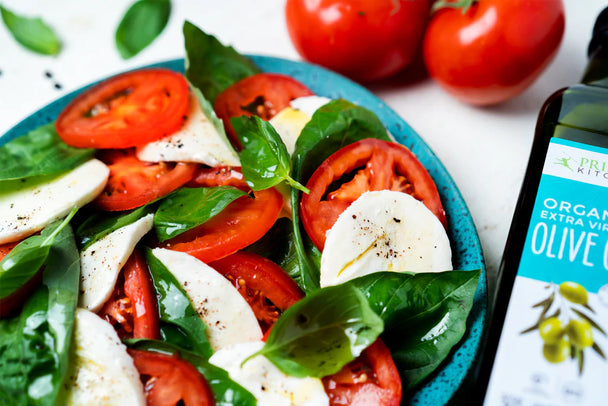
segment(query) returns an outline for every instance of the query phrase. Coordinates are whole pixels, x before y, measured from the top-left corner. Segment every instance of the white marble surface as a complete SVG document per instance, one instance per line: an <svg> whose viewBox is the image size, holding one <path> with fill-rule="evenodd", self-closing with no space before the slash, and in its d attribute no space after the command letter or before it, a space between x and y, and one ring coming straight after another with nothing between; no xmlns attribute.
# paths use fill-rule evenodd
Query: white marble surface
<svg viewBox="0 0 608 406"><path fill-rule="evenodd" d="M586 49L593 23L600 10L608 4L602 0L565 0L567 22L565 36L556 59L533 86L520 96L502 105L490 108L475 108L460 103L446 94L427 78L413 81L408 71L391 81L368 87L403 117L431 147L453 177L470 209L478 230L487 264L491 291L504 246L531 145L537 114L544 101L554 90L578 82L586 62ZM183 56L182 22L187 19L241 52L300 59L288 37L284 19L284 0L173 0L173 11L167 28L151 46L127 62L121 59L114 46L114 31L122 15L131 2L127 0L4 0L2 4L18 13L42 17L53 26L63 42L63 51L56 57L40 56L25 50L15 43L4 26L0 26L0 135L32 112L60 96L83 85L129 68ZM47 71L52 73L52 78L45 77Z"/></svg>

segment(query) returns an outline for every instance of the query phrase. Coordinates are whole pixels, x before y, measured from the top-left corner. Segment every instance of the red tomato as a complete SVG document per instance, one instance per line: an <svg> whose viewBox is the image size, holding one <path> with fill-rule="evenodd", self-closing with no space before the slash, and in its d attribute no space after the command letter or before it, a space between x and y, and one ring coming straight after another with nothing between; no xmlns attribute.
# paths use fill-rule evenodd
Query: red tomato
<svg viewBox="0 0 608 406"><path fill-rule="evenodd" d="M326 392L329 397L331 406L339 405L362 406L372 405L377 406L396 406L400 405L402 393L401 379L389 350L379 338L370 346L356 359L344 367L338 373L322 378Z"/></svg>
<svg viewBox="0 0 608 406"><path fill-rule="evenodd" d="M111 297L100 311L99 315L113 325L121 339L130 338L139 338L160 339L158 307L156 301L156 293L144 258L138 251L134 251L123 268Z"/></svg>
<svg viewBox="0 0 608 406"><path fill-rule="evenodd" d="M172 406L176 405L193 406L210 406L215 404L213 394L206 381L196 368L186 361L178 357L165 354L129 349L128 353L132 356L135 366L143 380L147 406Z"/></svg>
<svg viewBox="0 0 608 406"><path fill-rule="evenodd" d="M229 167L226 166L222 167L215 167L209 168L205 167L201 167L190 182L186 186L191 188L200 187L231 186L247 191L251 190L247 184L246 184L244 176L239 168L235 167Z"/></svg>
<svg viewBox="0 0 608 406"><path fill-rule="evenodd" d="M364 192L388 189L407 193L421 201L435 214L445 227L446 223L445 213L436 186L427 171L407 148L399 144L375 139L365 139L341 148L324 161L308 180L306 187L310 189L310 194L304 194L301 201L301 217L305 230L315 245L322 251L325 241L326 233L333 225L340 214Z"/></svg>
<svg viewBox="0 0 608 406"><path fill-rule="evenodd" d="M476 105L486 105L498 103L514 97L530 86L551 61L556 53L563 35L565 22L563 0L478 0L464 14L460 9L442 8L433 17L426 31L423 48L425 64L432 78L449 93L462 101Z"/></svg>
<svg viewBox="0 0 608 406"><path fill-rule="evenodd" d="M296 80L291 77L279 74L269 73L260 73L243 79L233 84L218 95L214 103L214 108L218 117L222 119L228 136L234 146L240 149L241 145L237 135L230 122L230 118L244 115L249 116L256 115L265 120L269 120L280 111L287 107L292 100L300 97L313 95L312 91Z"/></svg>
<svg viewBox="0 0 608 406"><path fill-rule="evenodd" d="M3 318L9 315L15 310L21 307L29 295L42 280L42 270L45 268L42 268L24 284L19 288L8 296L4 298L0 299L0 318ZM0 261L17 245L20 241L0 245Z"/></svg>
<svg viewBox="0 0 608 406"><path fill-rule="evenodd" d="M99 152L98 156L110 169L109 179L104 190L95 200L97 207L103 210L112 211L118 211L129 210L141 206L165 195L185 184L193 177L198 164L188 163L169 163L165 162L155 163L144 162L137 159L134 149L124 149L122 150L108 150Z"/></svg>
<svg viewBox="0 0 608 406"><path fill-rule="evenodd" d="M280 214L283 203L283 196L273 188L265 190L254 192L254 197L242 196L231 203L220 213L201 225L169 240L162 244L163 247L187 253L206 263L223 258L253 243L263 236L272 226Z"/></svg>
<svg viewBox="0 0 608 406"><path fill-rule="evenodd" d="M334 70L360 82L367 82L388 77L398 72L411 62L419 48L428 19L430 2L426 0L324 0L312 1L304 0L286 0L286 21L291 40L299 54L306 59Z"/></svg>
<svg viewBox="0 0 608 406"><path fill-rule="evenodd" d="M113 77L84 92L72 101L61 113L56 122L56 129L59 135L67 144L77 147L108 148L125 148L144 144L161 138L178 130L183 123L188 111L189 97L188 85L184 77L176 72L160 69L150 69L130 72Z"/></svg>
<svg viewBox="0 0 608 406"><path fill-rule="evenodd" d="M241 251L209 264L213 268L230 280L252 308L261 326L263 331L267 331L276 321L281 313L304 296L303 293L293 279L280 267L272 261L254 253Z"/></svg>

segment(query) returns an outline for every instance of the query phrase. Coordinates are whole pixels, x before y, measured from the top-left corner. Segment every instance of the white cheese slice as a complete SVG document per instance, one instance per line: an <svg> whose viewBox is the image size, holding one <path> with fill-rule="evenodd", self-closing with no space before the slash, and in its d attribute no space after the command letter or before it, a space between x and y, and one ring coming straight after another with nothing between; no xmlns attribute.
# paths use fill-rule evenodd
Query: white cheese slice
<svg viewBox="0 0 608 406"><path fill-rule="evenodd" d="M240 166L240 161L238 155L230 144L226 136L219 133L215 126L204 113L195 95L191 94L190 99L190 107L187 120L179 130L166 137L137 148L136 153L138 158L143 161L156 162L166 161L175 162L191 162L202 163L212 167L221 166Z"/></svg>
<svg viewBox="0 0 608 406"><path fill-rule="evenodd" d="M434 214L421 202L406 193L385 190L364 193L343 212L328 233L321 260L321 286L337 285L357 277L380 271L406 272L436 272L452 270L450 242L444 227Z"/></svg>
<svg viewBox="0 0 608 406"><path fill-rule="evenodd" d="M25 179L21 181L23 186L18 189L0 194L0 244L20 240L42 229L52 222L66 216L74 206L80 207L90 202L103 191L110 171L100 160L92 159L70 171L47 182L27 185L35 180Z"/></svg>
<svg viewBox="0 0 608 406"><path fill-rule="evenodd" d="M163 264L175 277L182 286L200 317L208 327L207 334L211 346L214 351L235 343L261 340L263 335L256 317L251 308L235 287L222 275L201 261L185 253L160 248L153 249L153 255L160 260Z"/></svg>
<svg viewBox="0 0 608 406"><path fill-rule="evenodd" d="M90 245L80 254L81 270L79 305L96 313L110 297L113 291L120 271L127 261L140 239L152 229L154 215L150 213L134 222L116 230Z"/></svg>
<svg viewBox="0 0 608 406"><path fill-rule="evenodd" d="M84 309L77 309L75 318L74 339L74 353L71 371L66 383L67 393L67 405L73 406L106 405L146 405L143 387L139 374L132 360L111 325L92 312Z"/></svg>
<svg viewBox="0 0 608 406"><path fill-rule="evenodd" d="M255 396L258 405L281 406L299 405L304 406L318 406L329 405L329 400L320 379L311 377L299 378L288 376L281 371L264 356L258 355L244 362L247 358L261 349L265 343L259 341L236 344L222 349L212 355L209 362L227 371L231 379L238 383Z"/></svg>

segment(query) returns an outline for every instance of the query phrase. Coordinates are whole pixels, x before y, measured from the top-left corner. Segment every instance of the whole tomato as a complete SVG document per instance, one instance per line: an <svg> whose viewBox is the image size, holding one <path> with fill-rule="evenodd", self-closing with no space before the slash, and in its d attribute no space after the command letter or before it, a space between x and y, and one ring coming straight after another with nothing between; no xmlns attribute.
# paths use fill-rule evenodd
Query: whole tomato
<svg viewBox="0 0 608 406"><path fill-rule="evenodd" d="M430 0L286 0L286 18L289 34L296 49L303 58L341 73L359 82L367 82L391 76L402 69L411 62L419 48L429 16L430 8Z"/></svg>
<svg viewBox="0 0 608 406"><path fill-rule="evenodd" d="M551 61L555 55L563 36L565 22L563 0L478 0L471 5L465 13L456 8L441 8L433 16L426 30L423 47L424 60L430 75L447 91L462 101L475 105L489 105L507 100L517 95L530 86Z"/></svg>

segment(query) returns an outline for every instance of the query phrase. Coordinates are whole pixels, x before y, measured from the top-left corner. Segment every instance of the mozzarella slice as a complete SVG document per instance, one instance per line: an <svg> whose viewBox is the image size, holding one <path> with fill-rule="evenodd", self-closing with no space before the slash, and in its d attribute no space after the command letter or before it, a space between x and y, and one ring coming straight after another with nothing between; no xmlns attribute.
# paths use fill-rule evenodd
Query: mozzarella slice
<svg viewBox="0 0 608 406"><path fill-rule="evenodd" d="M140 239L152 229L154 215L151 213L130 224L118 229L92 244L83 251L80 256L81 268L80 291L79 305L96 313L110 297L113 291L120 271L127 261Z"/></svg>
<svg viewBox="0 0 608 406"><path fill-rule="evenodd" d="M406 272L438 272L452 269L450 243L443 225L425 205L408 194L394 191L384 190L364 193L341 214L334 225L328 232L321 260L321 286L336 285L357 277L380 271Z"/></svg>
<svg viewBox="0 0 608 406"><path fill-rule="evenodd" d="M76 309L74 340L75 353L73 358L72 371L66 383L67 391L67 405L77 406L100 405L146 405L143 387L137 370L125 347L121 342L112 326L95 314L85 309Z"/></svg>
<svg viewBox="0 0 608 406"><path fill-rule="evenodd" d="M109 169L99 160L93 159L84 163L73 170L51 180L47 182L30 185L27 184L36 181L28 178L21 181L23 186L16 190L0 194L0 244L20 240L42 229L52 222L66 216L74 206L80 207L90 202L103 191L109 174Z"/></svg>
<svg viewBox="0 0 608 406"><path fill-rule="evenodd" d="M251 308L235 287L222 275L201 261L185 253L159 248L153 249L153 255L161 261L164 265L175 277L182 286L200 317L208 327L207 334L211 346L214 351L232 344L247 341L262 340L262 332L256 317Z"/></svg>
<svg viewBox="0 0 608 406"><path fill-rule="evenodd" d="M329 405L329 400L321 380L316 378L299 378L288 376L282 372L264 356L258 355L244 362L247 358L261 349L265 343L259 341L236 344L222 349L212 355L209 362L227 371L231 379L241 385L256 397L258 405L267 405L278 406L287 405L316 406Z"/></svg>
<svg viewBox="0 0 608 406"><path fill-rule="evenodd" d="M179 162L193 162L202 163L212 167L221 166L240 166L240 160L225 135L220 134L213 124L204 113L195 95L190 94L190 107L187 120L180 130L162 139L137 148L137 156L141 161L159 162L164 161Z"/></svg>

